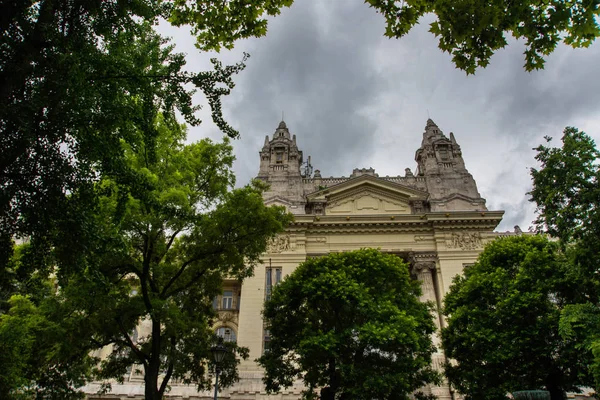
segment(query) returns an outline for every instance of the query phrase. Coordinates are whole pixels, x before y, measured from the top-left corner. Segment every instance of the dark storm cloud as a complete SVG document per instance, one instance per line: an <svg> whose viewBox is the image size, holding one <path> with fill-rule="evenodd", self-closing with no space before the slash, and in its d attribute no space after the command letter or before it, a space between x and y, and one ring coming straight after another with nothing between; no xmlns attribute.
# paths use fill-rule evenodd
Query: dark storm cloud
<svg viewBox="0 0 600 400"><path fill-rule="evenodd" d="M297 135L298 144L306 157L311 154L314 167L321 170L324 176L335 175L349 175L364 156L374 153L372 134L376 127L375 123L363 115L362 111L382 89L384 81L374 74L371 66L372 50L380 39L382 24L373 24L380 17L372 13L365 13L365 6L359 2L349 5L344 2L321 3L314 1L298 1L292 8L271 22L267 37L254 42L244 50L252 53L247 68L242 75L234 97L241 99L229 112L242 133L242 147L252 146L251 160L239 158L239 163L246 166L252 176L258 172L258 151L263 143L265 135L272 135L284 111L286 122L291 132Z"/></svg>
<svg viewBox="0 0 600 400"><path fill-rule="evenodd" d="M600 44L578 51L561 46L548 59L545 70L528 73L523 70L523 44L512 40L509 46L496 54L488 67L470 76L455 68L449 55L438 50L436 37L427 32L431 17L426 18L405 37L400 40L383 38L384 20L359 0L297 0L293 6L271 21L267 37L239 42L234 51L218 55L226 64L240 61L243 50L251 54L247 69L234 79L238 84L223 106L225 118L241 131L242 139L234 142L237 160L234 168L240 185L247 183L258 171L258 152L263 144L265 135L272 135L284 111L287 124L305 155L311 155L314 167L320 169L323 175L349 175L354 167L374 167L380 175L402 175L405 167L415 168L414 155L420 144L424 125L429 115L447 135L452 130L462 148L465 161L490 209L507 211L499 230L512 230L515 224L525 230L534 218L532 205L525 194L532 188L528 168L535 165L533 148L542 143L544 134L559 138L564 127L570 125L581 126L598 141L600 134L595 121L600 121L600 81L597 77L597 65L600 58ZM186 32L176 38L178 48L189 53L190 66L196 69L206 69L208 56L196 53ZM222 135L209 123L189 131L192 141L207 136L218 138Z"/></svg>
<svg viewBox="0 0 600 400"><path fill-rule="evenodd" d="M598 79L598 62L600 58L600 46L596 45L586 49L572 49L562 45L549 57L545 70L528 73L523 70L519 61L521 45L513 42L507 54L506 69L498 75L489 100L491 106L496 107L499 115L499 127L509 134L530 135L538 128L563 127L573 123L582 118L598 113L600 97L600 79Z"/></svg>

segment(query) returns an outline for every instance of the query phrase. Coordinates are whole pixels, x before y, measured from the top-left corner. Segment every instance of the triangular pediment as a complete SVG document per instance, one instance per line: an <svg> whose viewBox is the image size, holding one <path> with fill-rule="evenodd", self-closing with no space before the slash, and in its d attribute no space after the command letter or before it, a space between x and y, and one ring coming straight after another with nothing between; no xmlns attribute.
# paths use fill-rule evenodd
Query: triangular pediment
<svg viewBox="0 0 600 400"><path fill-rule="evenodd" d="M321 203L325 204L325 214L333 215L350 214L411 214L411 202L427 200L427 193L419 190L395 183L370 175L363 175L307 195L308 202Z"/></svg>
<svg viewBox="0 0 600 400"><path fill-rule="evenodd" d="M280 206L284 206L288 209L292 204L290 201L282 197L278 196L274 196L272 197L267 198L264 200L264 204L268 206L275 205Z"/></svg>

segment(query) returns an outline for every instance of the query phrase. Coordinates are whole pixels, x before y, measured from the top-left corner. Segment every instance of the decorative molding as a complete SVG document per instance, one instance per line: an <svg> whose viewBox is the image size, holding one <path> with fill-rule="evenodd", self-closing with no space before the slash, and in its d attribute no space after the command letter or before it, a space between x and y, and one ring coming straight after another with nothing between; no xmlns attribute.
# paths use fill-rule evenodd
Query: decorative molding
<svg viewBox="0 0 600 400"><path fill-rule="evenodd" d="M312 243L327 243L327 237L322 237L308 236L306 240L307 242Z"/></svg>
<svg viewBox="0 0 600 400"><path fill-rule="evenodd" d="M413 268L413 271L417 276L419 272L429 270L434 270L436 269L436 265L435 261L420 261L412 264Z"/></svg>
<svg viewBox="0 0 600 400"><path fill-rule="evenodd" d="M454 232L450 234L446 235L446 248L459 248L462 250L473 250L478 249L483 247L481 233L477 231L478 232Z"/></svg>
<svg viewBox="0 0 600 400"><path fill-rule="evenodd" d="M418 276L418 275L424 271L428 271L430 270L435 271L436 269L437 254L434 252L410 252L409 255L409 261L412 267L412 273Z"/></svg>
<svg viewBox="0 0 600 400"><path fill-rule="evenodd" d="M416 242L433 240L434 238L434 236L430 235L415 235L414 237L414 241Z"/></svg>
<svg viewBox="0 0 600 400"><path fill-rule="evenodd" d="M218 314L218 321L224 324L228 324L226 323L233 324L237 329L238 319L238 314L237 312L225 311L219 311Z"/></svg>

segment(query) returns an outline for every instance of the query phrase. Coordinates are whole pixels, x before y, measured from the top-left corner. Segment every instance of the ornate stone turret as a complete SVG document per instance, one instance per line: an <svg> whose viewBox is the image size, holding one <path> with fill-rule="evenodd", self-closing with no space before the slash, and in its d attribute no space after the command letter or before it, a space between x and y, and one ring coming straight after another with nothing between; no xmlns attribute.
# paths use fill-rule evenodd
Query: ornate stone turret
<svg viewBox="0 0 600 400"><path fill-rule="evenodd" d="M281 204L287 206L293 213L295 209L303 210L304 201L301 168L303 161L303 153L298 148L296 141L296 135L291 135L285 122L281 121L274 133L271 140L267 134L262 150L259 152L260 156L260 168L257 178L262 180L270 184L270 190L264 195L267 204L272 203Z"/></svg>
<svg viewBox="0 0 600 400"><path fill-rule="evenodd" d="M432 120L428 118L423 137L421 146L416 152L415 159L418 165L417 175L425 177L432 211L463 210L486 210L485 201L480 195L473 177L466 169L461 150L452 132L449 140Z"/></svg>
<svg viewBox="0 0 600 400"><path fill-rule="evenodd" d="M450 139L448 139L432 119L428 119L421 144L415 155L418 167L417 174L426 178L427 188L432 211L467 210L487 210L485 202L477 190L477 185L473 177L466 168L460 148L453 133L450 133Z"/></svg>
<svg viewBox="0 0 600 400"><path fill-rule="evenodd" d="M292 139L285 122L281 121L278 127L275 131L271 140L266 135L264 145L262 149L259 153L261 158L260 168L258 178L268 180L276 176L301 176L300 168L302 163L302 151L298 151L295 134Z"/></svg>
<svg viewBox="0 0 600 400"><path fill-rule="evenodd" d="M309 156L307 163L303 166L303 153L298 148L295 135L291 134L285 122L281 121L272 136L266 136L260 154L260 166L257 178L269 183L270 188L264 195L265 203L284 205L294 214L315 213L315 208L310 203L312 194L350 180L355 180L365 176L378 180L392 182L426 194L424 198L418 200L419 206L413 201L411 205L415 212L434 211L486 211L485 200L481 198L472 175L466 170L461 150L453 134L448 138L431 119L428 119L423 136L421 146L416 153L417 168L414 173L406 168L404 177L379 177L373 168L355 168L350 177L322 178L318 170L312 178L312 169Z"/></svg>

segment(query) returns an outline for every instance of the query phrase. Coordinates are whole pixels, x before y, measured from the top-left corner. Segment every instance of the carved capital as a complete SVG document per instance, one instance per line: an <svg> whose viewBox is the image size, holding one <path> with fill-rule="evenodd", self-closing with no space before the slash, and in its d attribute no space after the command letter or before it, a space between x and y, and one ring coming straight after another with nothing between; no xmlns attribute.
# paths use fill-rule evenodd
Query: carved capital
<svg viewBox="0 0 600 400"><path fill-rule="evenodd" d="M413 264L413 271L416 275L417 274L422 271L431 270L435 270L436 266L436 265L435 261L420 261L422 262L417 262Z"/></svg>
<svg viewBox="0 0 600 400"><path fill-rule="evenodd" d="M421 253L415 252L409 254L409 261L412 267L412 273L417 276L424 271L435 270L436 266L437 254L430 252L425 252Z"/></svg>

